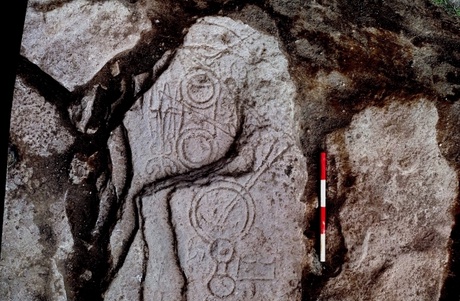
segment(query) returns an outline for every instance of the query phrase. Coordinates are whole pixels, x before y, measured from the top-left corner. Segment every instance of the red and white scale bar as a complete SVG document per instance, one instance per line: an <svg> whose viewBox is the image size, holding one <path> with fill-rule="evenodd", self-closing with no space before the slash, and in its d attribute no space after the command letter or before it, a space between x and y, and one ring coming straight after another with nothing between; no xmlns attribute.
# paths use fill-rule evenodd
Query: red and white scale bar
<svg viewBox="0 0 460 301"><path fill-rule="evenodd" d="M326 156L326 152L322 152L320 155L320 262L326 262L326 160L327 162Z"/></svg>

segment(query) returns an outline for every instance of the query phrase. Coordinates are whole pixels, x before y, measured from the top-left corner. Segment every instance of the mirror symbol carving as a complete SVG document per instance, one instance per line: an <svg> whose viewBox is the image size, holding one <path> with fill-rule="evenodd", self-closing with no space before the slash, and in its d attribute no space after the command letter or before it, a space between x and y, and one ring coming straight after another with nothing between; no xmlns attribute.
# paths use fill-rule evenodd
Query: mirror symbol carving
<svg viewBox="0 0 460 301"><path fill-rule="evenodd" d="M272 37L264 36L242 23L226 18L211 18L200 19L197 26L192 27L166 70L125 116L124 123L132 155L133 175L127 201L137 204L141 212L138 216L140 236L145 246L143 260L141 299L152 299L159 294L169 300L239 300L246 297L258 301L273 297L273 290L283 295L283 288L301 278L301 268L294 255L286 256L281 254L301 254L304 245L291 246L297 233L297 220L285 221L285 216L301 214L303 206L299 201L298 187L303 187L305 178L301 176L289 178L284 172L286 166L294 165L293 176L303 165L304 159L293 138L291 124L295 86L289 77L287 61ZM287 275L275 275L276 267L282 264L296 266L296 271ZM215 46L217 35L232 35L232 44ZM260 243L256 233L276 239L276 249L268 240ZM228 22L242 29L240 33L233 33ZM289 230L278 229L275 223L280 220ZM163 275L176 280L166 284L161 281ZM211 35L196 34L203 29ZM254 56L267 56L254 60Z"/></svg>

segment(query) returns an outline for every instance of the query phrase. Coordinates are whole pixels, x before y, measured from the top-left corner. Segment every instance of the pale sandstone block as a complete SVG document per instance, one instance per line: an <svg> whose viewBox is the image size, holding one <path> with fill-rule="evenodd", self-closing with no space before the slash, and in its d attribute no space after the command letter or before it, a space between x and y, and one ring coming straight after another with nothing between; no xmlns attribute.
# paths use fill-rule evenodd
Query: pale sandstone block
<svg viewBox="0 0 460 301"><path fill-rule="evenodd" d="M31 1L27 11L22 42L21 53L68 89L72 90L78 85L83 85L93 77L108 61L121 52L132 48L139 40L142 32L151 29L150 21L142 10L137 10L135 6L128 7L119 1L102 1L91 2L84 0L74 0L50 7L50 3L41 3L43 8L37 5L37 1Z"/></svg>
<svg viewBox="0 0 460 301"><path fill-rule="evenodd" d="M451 210L458 192L458 179L454 170L442 156L438 147L436 125L438 121L437 111L433 103L422 99L408 103L396 101L382 108L371 107L354 116L351 124L347 129L338 131L328 136L327 143L330 155L334 160L338 172L337 197L346 193L346 199L340 212L341 225L348 254L341 273L335 278L330 279L321 294L321 300L435 300L439 298L448 257L447 248L453 220ZM345 180L355 176L354 186L347 190Z"/></svg>

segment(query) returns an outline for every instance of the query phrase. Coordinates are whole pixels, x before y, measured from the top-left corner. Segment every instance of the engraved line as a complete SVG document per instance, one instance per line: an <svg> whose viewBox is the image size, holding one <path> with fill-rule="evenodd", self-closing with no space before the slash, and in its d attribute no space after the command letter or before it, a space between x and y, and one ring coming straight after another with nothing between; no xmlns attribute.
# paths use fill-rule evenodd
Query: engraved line
<svg viewBox="0 0 460 301"><path fill-rule="evenodd" d="M252 188L256 181L261 175L264 172L270 167L271 163L272 163L287 152L292 146L293 145L289 145L279 153L272 159L268 160L273 151L273 144L272 147L269 152L266 156L262 165L259 169L254 175L254 176L250 177L246 183L245 187L248 191ZM224 211L223 221L227 220L230 213L231 212L228 212ZM232 206L234 202L236 205L236 195L231 202ZM220 217L218 221L219 223L223 220ZM232 208L233 210L233 205Z"/></svg>
<svg viewBox="0 0 460 301"><path fill-rule="evenodd" d="M227 212L230 212L225 216L224 221L225 222L228 220L229 214L233 209L236 205L236 200L232 202L231 207Z"/></svg>
<svg viewBox="0 0 460 301"><path fill-rule="evenodd" d="M219 215L218 219L217 224L219 224L222 222L222 218L224 218L223 222L224 221L226 221L229 214L236 204L236 200L239 195L242 195L238 190L234 189L228 189L228 190L236 192L236 194L233 199L230 200L227 204L222 212L223 213ZM230 210L228 210L226 209L230 208Z"/></svg>
<svg viewBox="0 0 460 301"><path fill-rule="evenodd" d="M246 189L249 190L254 186L255 182L260 176L263 173L270 167L273 162L274 162L287 152L292 146L292 144L288 144L288 146L281 151L275 156L270 159L268 159L271 155L273 151L273 144L270 151L267 155L263 161L263 164L259 167L258 171L253 175L255 176L250 177L246 183Z"/></svg>
<svg viewBox="0 0 460 301"><path fill-rule="evenodd" d="M164 124L163 122L164 130L163 134L164 144L164 149L162 149L166 152L172 152L172 148L171 145L172 141L169 138L168 134L171 133L172 125L173 121L174 123L173 116L177 114L172 114L172 113L169 108L163 112L164 114Z"/></svg>
<svg viewBox="0 0 460 301"><path fill-rule="evenodd" d="M194 53L195 58L191 57L191 59L195 59L197 64L199 63L200 65L204 63L200 61L204 59L200 56L205 56L204 60L211 59L217 60L222 54L223 52L228 50L228 47L224 48L220 48L199 44L192 44L185 47L184 48L184 49L191 50L201 50L205 49L207 51L217 51L217 53L213 55L207 55L199 53ZM193 53L195 51L189 51ZM182 59L180 60L184 62ZM186 65L188 64L183 64Z"/></svg>
<svg viewBox="0 0 460 301"><path fill-rule="evenodd" d="M207 25L214 25L214 26L222 28L232 33L233 34L237 37L241 39L242 39L241 35L238 34L229 28L223 25L213 22L207 21L202 22Z"/></svg>
<svg viewBox="0 0 460 301"><path fill-rule="evenodd" d="M209 118L207 118L203 120L204 122L208 123L217 128L230 137L233 138L233 135L225 129L221 127L221 124L214 120ZM181 115L183 113L180 111L173 111L173 109L176 110L180 110L176 108L171 108L171 113L173 113L177 115ZM186 111L189 112L196 113L204 117L206 117L208 116L198 111L189 110L191 111Z"/></svg>
<svg viewBox="0 0 460 301"><path fill-rule="evenodd" d="M222 221L222 218L224 222L225 221L227 220L230 213L230 211L223 211L221 215L220 215L218 219L218 223L219 225ZM238 195L238 193L229 203L226 207L227 208L231 206L231 209L233 209L236 204L236 200Z"/></svg>
<svg viewBox="0 0 460 301"><path fill-rule="evenodd" d="M234 46L239 44L249 38L258 34L258 32L256 31L251 32L250 34L244 37L243 37L227 27L224 26L220 24L212 23L214 22L205 21L204 23L208 25L212 25L223 28L228 31L230 32L240 39L239 41L232 44L233 45L228 46L228 48L233 48Z"/></svg>
<svg viewBox="0 0 460 301"><path fill-rule="evenodd" d="M165 140L164 134L166 131L166 120L163 120L166 116L163 115L163 111L164 99L169 97L170 89L169 84L165 83L163 87L163 89L167 90L168 95L166 93L165 91L161 90L160 89L158 94L162 94L159 92L161 91L163 95L160 97L159 102L158 113L160 117L160 121L162 121L159 126L161 128L161 132L159 140L161 140L161 151L164 152L165 150L165 144L167 143ZM167 95L167 96L164 98L162 97L166 95Z"/></svg>

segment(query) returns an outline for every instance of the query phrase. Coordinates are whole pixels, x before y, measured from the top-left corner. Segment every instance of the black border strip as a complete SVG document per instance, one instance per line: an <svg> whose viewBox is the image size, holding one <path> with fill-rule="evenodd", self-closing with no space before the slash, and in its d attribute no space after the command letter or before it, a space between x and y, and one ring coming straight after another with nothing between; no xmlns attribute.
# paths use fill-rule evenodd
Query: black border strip
<svg viewBox="0 0 460 301"><path fill-rule="evenodd" d="M9 3L10 7L2 10L2 20L7 20L8 24L3 24L2 28L4 40L6 42L2 48L4 60L3 69L5 76L2 82L1 93L0 99L2 99L1 122L1 131L2 143L0 149L0 154L2 171L0 178L0 233L3 233L3 220L5 193L6 177L7 155L8 151L9 131L13 93L17 66L19 55L27 4L27 0L16 0ZM0 235L0 255L1 251L2 235Z"/></svg>

